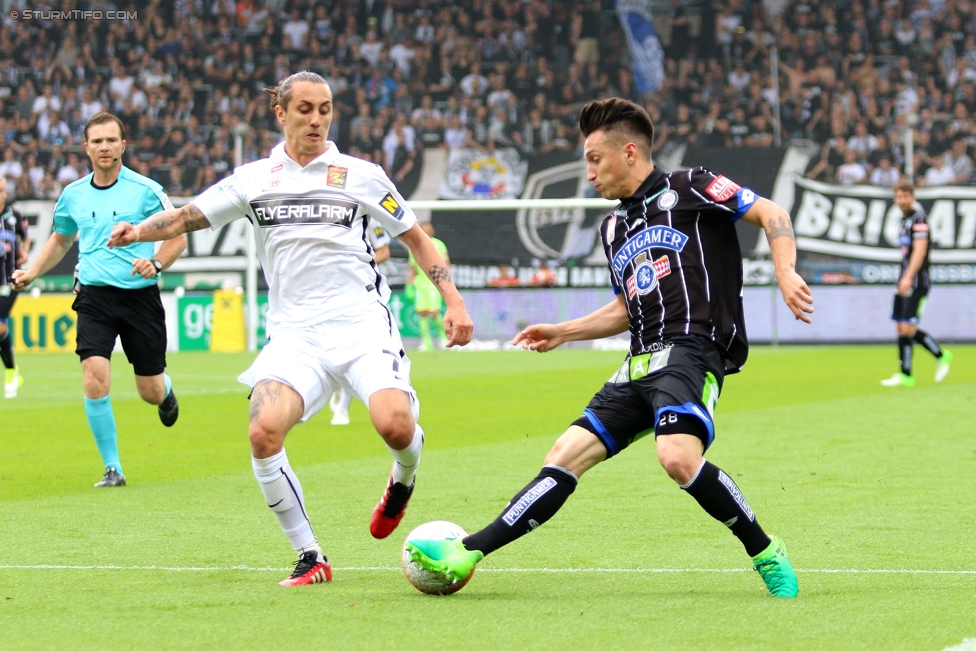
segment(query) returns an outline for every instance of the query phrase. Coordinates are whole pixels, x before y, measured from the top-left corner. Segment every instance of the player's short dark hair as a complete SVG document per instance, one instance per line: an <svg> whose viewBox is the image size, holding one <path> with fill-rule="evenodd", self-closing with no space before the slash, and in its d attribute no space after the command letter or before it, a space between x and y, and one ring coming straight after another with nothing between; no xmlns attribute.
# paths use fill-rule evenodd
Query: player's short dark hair
<svg viewBox="0 0 976 651"><path fill-rule="evenodd" d="M86 142L88 138L89 127L112 122L116 123L119 128L122 140L125 140L125 128L121 119L113 114L106 112L99 112L91 117L85 125L84 132Z"/></svg>
<svg viewBox="0 0 976 651"><path fill-rule="evenodd" d="M902 191L907 192L914 196L915 194L916 186L912 182L908 180L903 179L898 181L894 184L893 188L895 192Z"/></svg>
<svg viewBox="0 0 976 651"><path fill-rule="evenodd" d="M264 92L271 96L270 105L272 110L279 105L286 110L291 97L292 88L294 83L305 81L328 86L328 82L320 75L314 72L305 70L293 74L280 81L275 87L264 87Z"/></svg>
<svg viewBox="0 0 976 651"><path fill-rule="evenodd" d="M607 134L618 133L636 144L644 156L650 160L654 134L653 122L645 109L632 101L620 98L609 98L591 102L585 105L580 112L580 130L584 138L600 129L604 129Z"/></svg>

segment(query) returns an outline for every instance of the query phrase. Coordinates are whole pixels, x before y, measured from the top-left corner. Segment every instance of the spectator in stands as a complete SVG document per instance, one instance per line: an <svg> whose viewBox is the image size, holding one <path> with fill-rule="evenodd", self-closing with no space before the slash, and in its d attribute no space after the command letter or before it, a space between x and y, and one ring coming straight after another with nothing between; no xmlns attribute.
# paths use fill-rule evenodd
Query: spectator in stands
<svg viewBox="0 0 976 651"><path fill-rule="evenodd" d="M870 176L870 182L872 185L891 188L900 180L901 175L898 169L892 166L890 158L886 153L879 160L878 166L873 169Z"/></svg>
<svg viewBox="0 0 976 651"><path fill-rule="evenodd" d="M967 139L963 137L954 140L950 150L946 151L943 156L945 160L946 167L952 171L953 177L949 184L952 185L968 185L973 174L974 168L973 161L967 154Z"/></svg>
<svg viewBox="0 0 976 651"><path fill-rule="evenodd" d="M16 188L18 182L24 174L23 166L15 157L15 153L13 147L7 147L4 151L3 160L0 164L0 176L7 179L8 186Z"/></svg>
<svg viewBox="0 0 976 651"><path fill-rule="evenodd" d="M858 156L856 152L848 148L845 153L844 158L844 164L838 167L836 173L836 182L842 185L855 185L863 183L867 177L867 173L864 167L858 160Z"/></svg>
<svg viewBox="0 0 976 651"><path fill-rule="evenodd" d="M465 95L471 97L482 97L487 91L489 87L489 83L487 78L481 74L481 65L480 61L476 61L471 64L470 72L462 78L458 86Z"/></svg>
<svg viewBox="0 0 976 651"><path fill-rule="evenodd" d="M85 176L89 173L87 166L82 163L79 156L76 153L72 152L68 154L67 163L57 170L56 178L57 182L63 187Z"/></svg>
<svg viewBox="0 0 976 651"><path fill-rule="evenodd" d="M948 161L951 157L952 152L949 149L944 155L936 157L932 160L932 164L924 174L922 186L930 187L949 185L955 179L955 175L951 167L948 166Z"/></svg>

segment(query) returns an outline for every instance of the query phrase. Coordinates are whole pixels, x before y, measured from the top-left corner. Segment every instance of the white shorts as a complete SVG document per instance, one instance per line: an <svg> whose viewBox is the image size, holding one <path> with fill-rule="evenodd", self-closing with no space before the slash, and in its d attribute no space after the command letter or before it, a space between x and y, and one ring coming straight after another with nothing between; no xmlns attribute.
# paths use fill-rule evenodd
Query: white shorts
<svg viewBox="0 0 976 651"><path fill-rule="evenodd" d="M419 419L419 401L410 381L410 362L404 351L398 329L389 310L381 303L377 302L340 320L334 319L322 324L300 329L276 327L272 337L248 370L239 376L239 381L252 388L261 380L276 380L288 385L302 396L304 403L304 412L300 422L305 422L325 407L333 392L340 388L345 389L368 406L371 393L384 389L400 389L410 397L414 417Z"/></svg>

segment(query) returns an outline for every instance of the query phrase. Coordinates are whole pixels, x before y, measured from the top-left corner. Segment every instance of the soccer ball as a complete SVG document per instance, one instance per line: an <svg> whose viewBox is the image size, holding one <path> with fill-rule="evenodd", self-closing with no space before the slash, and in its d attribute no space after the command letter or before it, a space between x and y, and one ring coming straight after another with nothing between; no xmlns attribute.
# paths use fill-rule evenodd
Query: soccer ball
<svg viewBox="0 0 976 651"><path fill-rule="evenodd" d="M419 539L455 539L467 537L467 533L458 525L447 521L440 520L428 522L417 527L408 535L402 550L402 567L405 575L412 585L423 593L437 595L447 595L458 591L467 584L474 572L462 581L454 582L446 576L428 571L412 560L411 555L407 547L407 543Z"/></svg>

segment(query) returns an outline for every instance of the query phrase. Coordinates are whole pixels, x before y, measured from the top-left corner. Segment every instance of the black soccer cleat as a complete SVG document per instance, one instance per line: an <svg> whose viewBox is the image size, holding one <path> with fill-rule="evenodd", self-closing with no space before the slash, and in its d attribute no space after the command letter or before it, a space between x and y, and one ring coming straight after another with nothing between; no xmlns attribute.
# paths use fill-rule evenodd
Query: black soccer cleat
<svg viewBox="0 0 976 651"><path fill-rule="evenodd" d="M171 427L177 421L179 414L179 404L174 391L171 389L169 394L162 403L158 405L158 412L160 420L164 426Z"/></svg>
<svg viewBox="0 0 976 651"><path fill-rule="evenodd" d="M113 465L106 468L105 473L100 481L94 484L94 487L119 487L126 486L126 480L124 476L117 472L116 468Z"/></svg>

